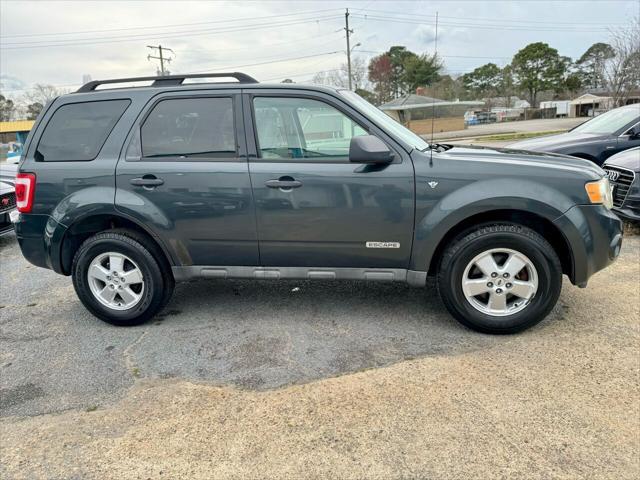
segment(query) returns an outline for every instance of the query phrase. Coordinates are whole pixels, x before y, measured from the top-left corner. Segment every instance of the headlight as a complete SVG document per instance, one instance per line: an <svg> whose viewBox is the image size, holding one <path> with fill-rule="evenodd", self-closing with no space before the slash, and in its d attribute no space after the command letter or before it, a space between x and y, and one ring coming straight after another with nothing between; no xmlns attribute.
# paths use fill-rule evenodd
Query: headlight
<svg viewBox="0 0 640 480"><path fill-rule="evenodd" d="M600 180L586 183L585 186L586 191L591 203L598 204L603 204L606 208L611 209L613 205L613 198L611 186L607 177L600 178Z"/></svg>

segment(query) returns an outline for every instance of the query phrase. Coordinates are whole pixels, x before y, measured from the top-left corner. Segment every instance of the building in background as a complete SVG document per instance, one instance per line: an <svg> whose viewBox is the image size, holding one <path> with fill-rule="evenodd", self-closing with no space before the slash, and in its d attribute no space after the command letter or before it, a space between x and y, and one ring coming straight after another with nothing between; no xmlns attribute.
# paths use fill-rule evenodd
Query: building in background
<svg viewBox="0 0 640 480"><path fill-rule="evenodd" d="M465 113L470 110L477 109L484 105L484 101L446 101L421 95L425 90L418 88L415 94L409 94L386 103L378 107L384 112L414 132L420 135L450 131L463 130L465 126Z"/></svg>

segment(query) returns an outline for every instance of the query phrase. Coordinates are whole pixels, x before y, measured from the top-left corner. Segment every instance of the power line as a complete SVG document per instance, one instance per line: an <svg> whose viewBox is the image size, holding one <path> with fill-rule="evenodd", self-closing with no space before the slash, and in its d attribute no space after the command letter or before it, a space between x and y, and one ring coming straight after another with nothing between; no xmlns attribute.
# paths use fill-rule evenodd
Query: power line
<svg viewBox="0 0 640 480"><path fill-rule="evenodd" d="M577 26L592 25L608 26L613 25L624 25L624 22L618 23L606 22L608 23L579 21L575 22L562 22L542 20L520 20L504 18L503 17L497 18L464 17L441 15L439 15L439 19L446 18L462 20L489 21L494 22L498 20L513 23L539 24L550 25L575 25ZM361 8L351 8L354 10L398 15L409 16L413 18L417 18L425 17L425 15L417 15L410 13L403 13L384 10Z"/></svg>
<svg viewBox="0 0 640 480"><path fill-rule="evenodd" d="M236 22L241 22L247 20L253 20L275 18L302 15L307 15L340 10L336 8L326 9L298 12L286 14L269 15L260 17L246 17L235 19L201 22L174 24L151 26L144 26L120 28L111 29L62 32L41 33L33 34L22 34L0 35L0 38L29 37L72 35L91 33L104 33L122 31L152 29L160 29L182 27L201 25L229 23Z"/></svg>
<svg viewBox="0 0 640 480"><path fill-rule="evenodd" d="M198 36L204 36L240 32L249 30L253 31L263 29L276 28L330 20L341 18L340 14L331 16L319 17L304 19L299 19L281 22L273 22L257 24L252 24L224 29L208 29L196 31L193 30L180 32L173 32L159 36L131 35L124 37L104 37L101 39L93 39L89 41L77 41L65 43L51 43L33 42L11 43L3 43L0 48L6 50L33 48L73 46L80 46L100 44L128 42L144 40L161 40L173 38L184 38ZM65 39L58 42L67 42Z"/></svg>
<svg viewBox="0 0 640 480"><path fill-rule="evenodd" d="M440 22L438 24L453 27L464 27L476 29L503 30L527 31L544 32L577 33L589 33L595 31L608 32L608 29L604 28L597 29L592 27L587 31L584 28L580 29L558 28L552 27L508 25L500 24L466 23L446 22ZM352 14L358 18L364 18L367 20L389 22L410 24L423 25L434 25L434 23L421 20L398 17L371 15Z"/></svg>

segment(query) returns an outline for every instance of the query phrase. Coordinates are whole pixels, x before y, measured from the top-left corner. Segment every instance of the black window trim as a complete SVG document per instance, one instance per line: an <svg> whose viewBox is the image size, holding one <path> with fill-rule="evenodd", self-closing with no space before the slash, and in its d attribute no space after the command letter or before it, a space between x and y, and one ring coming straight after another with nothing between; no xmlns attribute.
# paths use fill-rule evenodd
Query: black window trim
<svg viewBox="0 0 640 480"><path fill-rule="evenodd" d="M269 92L250 91L243 90L244 95L247 95L249 100L248 105L251 116L252 130L256 156L252 155L248 159L253 162L266 163L334 164L351 164L348 158L340 157L316 157L294 158L266 158L262 157L257 130L254 100L256 98L293 98L308 99L317 101L333 107L363 129L368 135L374 135L379 138L381 136L373 133L370 125L363 124L362 122L355 119L353 114L341 105L338 100L331 97L331 101L324 97L301 91L291 91L283 90L280 92L269 91ZM397 153L395 148L391 147L386 140L382 139L396 154L394 160L390 163L402 163L402 156Z"/></svg>
<svg viewBox="0 0 640 480"><path fill-rule="evenodd" d="M189 94L183 95L173 93L169 95L159 95L154 98L144 107L145 109L141 117L135 121L132 129L126 142L126 148L123 149L123 156L125 161L130 162L172 162L176 163L199 162L245 162L246 160L242 153L242 146L240 142L240 130L237 117L239 105L236 100L240 95L240 91L236 89L233 91L222 91L219 93ZM157 105L161 102L167 100L185 99L186 100L200 99L202 98L229 98L232 102L233 123L235 142L235 149L234 156L224 157L197 157L185 158L181 155L157 157L147 157L143 156L141 131L142 127ZM127 152L136 136L140 139L140 156L135 158L127 158Z"/></svg>
<svg viewBox="0 0 640 480"><path fill-rule="evenodd" d="M37 143L33 152L34 161L44 163L49 162L53 163L70 162L89 162L97 159L108 140L111 134L133 102L132 99L128 97L123 97L121 98L110 98L97 100L93 100L73 102L65 102L55 108L47 120L46 124L39 134ZM116 120L111 128L108 132L93 158L81 160L38 160L38 156L42 155L39 150L41 142L52 120L59 109L72 105L79 105L93 103L113 102L114 101L127 101L128 103Z"/></svg>

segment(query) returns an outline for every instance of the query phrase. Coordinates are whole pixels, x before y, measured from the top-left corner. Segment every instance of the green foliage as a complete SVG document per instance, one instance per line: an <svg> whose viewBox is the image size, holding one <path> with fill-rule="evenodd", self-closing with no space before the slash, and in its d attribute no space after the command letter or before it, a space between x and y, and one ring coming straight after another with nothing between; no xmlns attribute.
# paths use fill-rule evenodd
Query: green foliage
<svg viewBox="0 0 640 480"><path fill-rule="evenodd" d="M557 50L542 42L537 42L528 45L516 53L512 61L511 65L516 84L520 89L528 94L529 100L532 106L536 106L538 93L547 90L558 90L563 83L566 70L566 63L559 55Z"/></svg>
<svg viewBox="0 0 640 480"><path fill-rule="evenodd" d="M406 57L403 64L404 71L403 76L403 82L410 91L414 91L418 87L431 85L439 79L439 71L443 67L436 55L430 56L425 54L421 55L412 55Z"/></svg>
<svg viewBox="0 0 640 480"><path fill-rule="evenodd" d="M418 87L431 85L439 79L439 72L443 65L435 55L419 55L408 50L403 46L392 46L389 51L372 59L368 65L369 79L373 84L373 89L381 103L413 91Z"/></svg>
<svg viewBox="0 0 640 480"><path fill-rule="evenodd" d="M464 86L467 91L479 97L485 96L490 97L496 95L498 92L502 83L502 71L495 63L489 63L475 69L471 72L463 75L462 80Z"/></svg>
<svg viewBox="0 0 640 480"><path fill-rule="evenodd" d="M4 96L0 95L0 121L7 121L11 120L15 110L15 106L13 101L4 97Z"/></svg>
<svg viewBox="0 0 640 480"><path fill-rule="evenodd" d="M27 119L30 120L35 120L43 108L43 104L36 102L28 105L26 109Z"/></svg>

